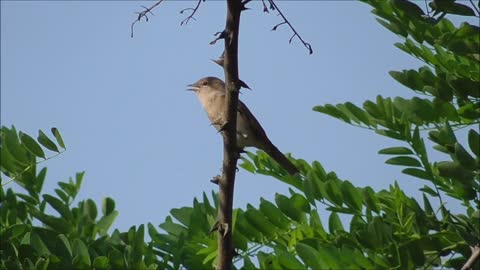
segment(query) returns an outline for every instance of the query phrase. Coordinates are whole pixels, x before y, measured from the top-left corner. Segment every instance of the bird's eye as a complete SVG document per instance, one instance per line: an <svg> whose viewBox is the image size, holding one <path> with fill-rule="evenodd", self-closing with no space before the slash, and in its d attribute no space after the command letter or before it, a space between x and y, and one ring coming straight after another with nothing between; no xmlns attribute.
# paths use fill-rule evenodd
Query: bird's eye
<svg viewBox="0 0 480 270"><path fill-rule="evenodd" d="M206 86L208 83L207 81L204 81L203 80L202 85Z"/></svg>

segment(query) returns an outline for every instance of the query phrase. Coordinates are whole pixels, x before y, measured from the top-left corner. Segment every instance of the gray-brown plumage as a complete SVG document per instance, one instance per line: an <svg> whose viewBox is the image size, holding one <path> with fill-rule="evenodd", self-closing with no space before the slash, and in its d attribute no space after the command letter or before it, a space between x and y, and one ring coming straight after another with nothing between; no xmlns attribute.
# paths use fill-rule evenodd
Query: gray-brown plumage
<svg viewBox="0 0 480 270"><path fill-rule="evenodd" d="M288 160L268 138L264 130L257 120L244 103L239 100L238 104L237 123L237 148L242 149L245 147L255 147L264 151L280 164L289 174L293 175L298 173L298 169ZM211 122L218 131L225 122L225 85L223 81L215 77L207 77L199 80L193 84L189 85L189 90L194 91L197 95Z"/></svg>

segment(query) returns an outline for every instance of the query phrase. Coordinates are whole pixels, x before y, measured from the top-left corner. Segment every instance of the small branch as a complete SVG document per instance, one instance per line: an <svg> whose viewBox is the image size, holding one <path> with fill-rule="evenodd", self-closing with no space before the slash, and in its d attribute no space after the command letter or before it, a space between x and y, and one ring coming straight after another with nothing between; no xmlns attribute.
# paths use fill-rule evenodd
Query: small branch
<svg viewBox="0 0 480 270"><path fill-rule="evenodd" d="M198 9L202 1L204 2L206 0L198 0L197 3L197 5L193 8L187 8L180 11L180 14L182 14L186 11L192 11L190 15L185 18L180 24L181 25L185 24L186 26L191 19L196 20L193 16L194 16Z"/></svg>
<svg viewBox="0 0 480 270"><path fill-rule="evenodd" d="M9 178L11 179L4 183L0 183L2 185L0 186L5 186L14 181L20 176L24 173L30 169L34 166L49 160L54 158L59 155L65 152L67 150L65 149L49 157L39 161L33 164L28 165L24 170L19 173L14 175L14 176Z"/></svg>
<svg viewBox="0 0 480 270"><path fill-rule="evenodd" d="M473 2L472 0L469 0L472 6L477 13L477 17L480 16L480 11L479 10Z"/></svg>
<svg viewBox="0 0 480 270"><path fill-rule="evenodd" d="M147 15L148 14L154 15L152 12L152 10L158 6L164 0L160 0L154 4L150 7L149 8L143 7L145 10L141 12L136 12L136 14L138 14L137 18L131 25L131 38L133 38L134 29L134 25L138 22L141 21L142 18L145 18L145 20L147 23L149 19Z"/></svg>
<svg viewBox="0 0 480 270"><path fill-rule="evenodd" d="M263 12L268 13L269 13L269 11L266 4L265 5L265 0L262 0L263 8Z"/></svg>
<svg viewBox="0 0 480 270"><path fill-rule="evenodd" d="M241 11L247 10L248 8L246 6L248 3L252 1L253 0L243 0L241 3Z"/></svg>
<svg viewBox="0 0 480 270"><path fill-rule="evenodd" d="M480 245L476 245L476 246L470 248L472 249L472 253L470 257L461 269L462 270L474 269L473 268L473 267L476 261L479 259L480 255Z"/></svg>
<svg viewBox="0 0 480 270"><path fill-rule="evenodd" d="M276 30L278 26L285 24L287 24L292 31L294 32L293 36L288 40L290 44L293 39L293 38L297 37L308 50L309 54L313 54L313 50L311 45L303 40L303 39L298 33L288 20L281 11L275 3L274 0L268 0L270 4L270 9L275 10L279 13L279 15L283 18L284 22L278 24L272 28L272 32ZM266 6L264 2L264 12L265 10Z"/></svg>
<svg viewBox="0 0 480 270"><path fill-rule="evenodd" d="M427 0L424 0L426 12L427 12L427 16L430 17L430 14L431 12L428 5Z"/></svg>
<svg viewBox="0 0 480 270"><path fill-rule="evenodd" d="M226 38L225 37L225 31L221 31L223 32L217 32L213 35L217 37L212 41L210 42L210 46L211 45L215 44L218 40Z"/></svg>

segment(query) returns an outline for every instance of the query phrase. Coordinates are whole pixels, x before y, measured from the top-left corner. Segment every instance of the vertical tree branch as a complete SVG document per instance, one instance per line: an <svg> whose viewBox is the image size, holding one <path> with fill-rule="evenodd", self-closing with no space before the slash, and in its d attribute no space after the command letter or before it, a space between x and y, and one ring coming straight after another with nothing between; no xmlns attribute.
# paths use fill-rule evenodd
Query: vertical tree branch
<svg viewBox="0 0 480 270"><path fill-rule="evenodd" d="M230 270L232 266L233 253L232 228L232 216L235 176L238 157L238 150L236 146L236 121L238 102L239 86L238 63L238 40L240 17L242 4L240 0L227 0L227 13L225 31L224 29L225 53L223 67L224 67L226 88L226 116L227 122L223 133L224 141L224 151L223 174L219 181L219 206L218 219L219 223L218 250L218 259L217 270Z"/></svg>

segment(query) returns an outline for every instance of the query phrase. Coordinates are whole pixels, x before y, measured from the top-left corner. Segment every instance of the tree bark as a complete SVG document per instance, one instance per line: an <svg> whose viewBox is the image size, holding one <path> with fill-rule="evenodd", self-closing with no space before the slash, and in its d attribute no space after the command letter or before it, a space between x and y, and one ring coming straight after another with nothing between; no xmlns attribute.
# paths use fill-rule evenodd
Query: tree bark
<svg viewBox="0 0 480 270"><path fill-rule="evenodd" d="M224 66L226 90L226 116L227 122L223 132L224 146L223 175L219 180L219 210L218 214L219 228L218 245L217 270L230 270L232 266L233 253L232 224L232 216L234 192L234 187L238 156L238 151L236 145L236 120L238 101L239 87L240 89L238 70L238 40L240 17L242 4L240 0L227 0L227 11L226 24L224 32L225 50L223 68Z"/></svg>

